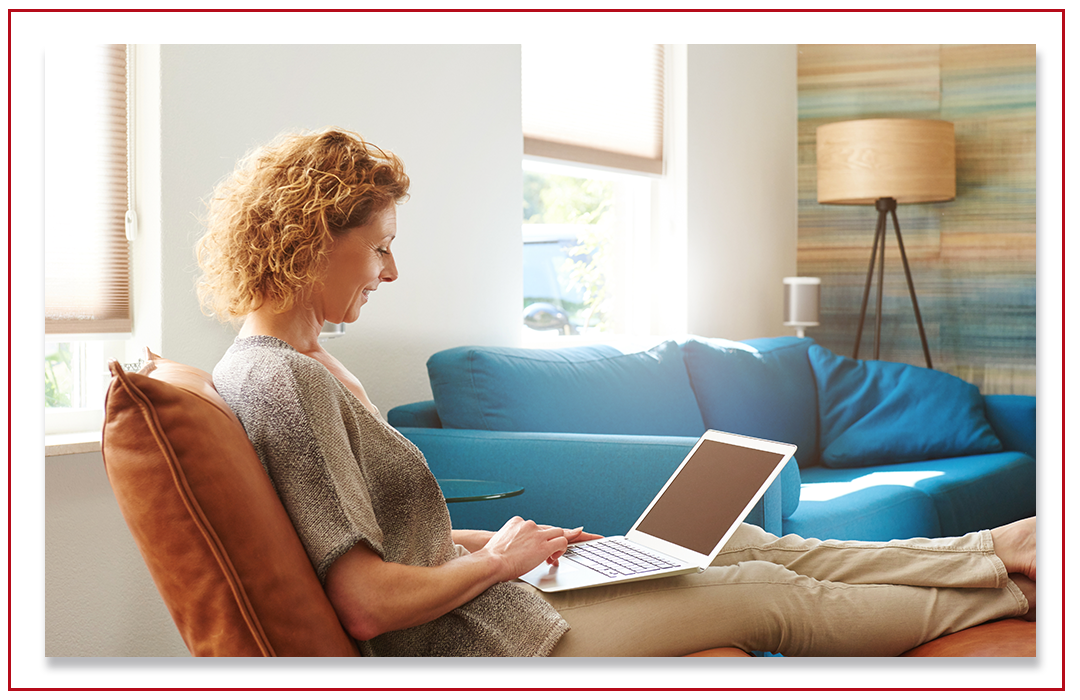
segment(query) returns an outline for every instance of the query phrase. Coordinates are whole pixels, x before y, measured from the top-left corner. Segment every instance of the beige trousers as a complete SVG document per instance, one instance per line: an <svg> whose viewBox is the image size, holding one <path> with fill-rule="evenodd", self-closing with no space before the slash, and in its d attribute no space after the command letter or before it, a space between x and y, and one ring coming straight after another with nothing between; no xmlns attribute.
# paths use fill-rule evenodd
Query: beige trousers
<svg viewBox="0 0 1080 700"><path fill-rule="evenodd" d="M775 652L790 656L895 656L922 643L989 620L1026 614L1028 603L993 550L990 532L984 531L953 538L899 540L886 543L804 539L793 534L777 538L754 525L742 525L706 572L543 595L572 626L552 651L557 656L676 656L716 647Z"/></svg>

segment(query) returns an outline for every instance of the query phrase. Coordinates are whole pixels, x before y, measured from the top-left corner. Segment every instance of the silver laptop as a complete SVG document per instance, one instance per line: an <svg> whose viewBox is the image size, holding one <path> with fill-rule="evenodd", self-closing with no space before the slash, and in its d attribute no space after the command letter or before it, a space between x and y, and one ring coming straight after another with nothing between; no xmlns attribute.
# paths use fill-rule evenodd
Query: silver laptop
<svg viewBox="0 0 1080 700"><path fill-rule="evenodd" d="M521 580L543 591L552 592L612 584L627 581L704 571L765 492L795 452L797 446L709 430L700 439L626 535L606 538L571 545L555 566L544 563L522 576Z"/></svg>

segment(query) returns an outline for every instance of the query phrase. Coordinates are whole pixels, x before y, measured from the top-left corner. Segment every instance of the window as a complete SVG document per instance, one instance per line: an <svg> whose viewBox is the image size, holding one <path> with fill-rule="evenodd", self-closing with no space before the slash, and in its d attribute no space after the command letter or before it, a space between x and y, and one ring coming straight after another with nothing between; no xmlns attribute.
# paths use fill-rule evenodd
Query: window
<svg viewBox="0 0 1080 700"><path fill-rule="evenodd" d="M108 356L123 357L123 342L132 332L130 283L129 240L134 224L129 160L128 53L126 45L74 45L48 51L45 58L45 168L46 190L45 235L45 312L44 383L47 433L70 432L100 427L100 411L108 378L105 362Z"/></svg>
<svg viewBox="0 0 1080 700"><path fill-rule="evenodd" d="M686 267L677 257L685 248L685 228L675 224L678 198L673 196L679 169L672 166L678 155L673 116L682 114L669 87L684 82L685 52L658 44L574 46L562 44L522 46L522 101L524 148L523 183L524 338L527 343L545 336L567 336L678 334L685 331L685 274L670 289L658 290Z"/></svg>
<svg viewBox="0 0 1080 700"><path fill-rule="evenodd" d="M527 331L561 335L593 335L599 333L627 333L646 325L647 320L633 308L625 272L630 265L636 231L648 231L651 178L527 160L524 167L523 247L524 257L524 320Z"/></svg>
<svg viewBox="0 0 1080 700"><path fill-rule="evenodd" d="M123 357L123 341L82 341L60 340L47 336L45 344L45 395L46 417L45 426L47 434L64 434L96 431L100 429L103 413L104 398L109 379L107 364L109 357Z"/></svg>

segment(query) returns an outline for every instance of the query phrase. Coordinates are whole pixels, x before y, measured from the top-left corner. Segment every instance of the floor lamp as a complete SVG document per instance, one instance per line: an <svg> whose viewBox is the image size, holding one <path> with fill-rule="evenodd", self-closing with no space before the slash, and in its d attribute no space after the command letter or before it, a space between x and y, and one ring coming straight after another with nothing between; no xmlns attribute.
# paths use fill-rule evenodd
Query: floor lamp
<svg viewBox="0 0 1080 700"><path fill-rule="evenodd" d="M891 215L927 366L932 367L928 345L896 212L897 204L940 202L955 199L955 140L953 123L937 120L907 119L867 119L826 124L817 128L817 183L818 201L823 204L874 205L878 212L877 226L867 274L853 356L858 355L876 259L878 270L877 307L874 342L874 359L879 359L887 217Z"/></svg>

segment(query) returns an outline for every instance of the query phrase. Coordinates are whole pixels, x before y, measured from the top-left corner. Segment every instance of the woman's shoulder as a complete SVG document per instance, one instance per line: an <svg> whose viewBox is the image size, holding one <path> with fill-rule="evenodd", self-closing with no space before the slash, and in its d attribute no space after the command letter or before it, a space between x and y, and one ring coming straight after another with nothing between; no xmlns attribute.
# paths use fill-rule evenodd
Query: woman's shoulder
<svg viewBox="0 0 1080 700"><path fill-rule="evenodd" d="M226 352L223 359L236 358L268 357L280 357L285 358L295 355L301 355L289 343L276 337L265 335L255 335L251 336L240 336L236 338Z"/></svg>
<svg viewBox="0 0 1080 700"><path fill-rule="evenodd" d="M333 378L325 367L315 360L297 351L284 341L270 336L248 336L236 339L214 369L213 376L215 384L226 401L230 403L230 396L238 398L255 394L266 396L272 395L321 393L334 390Z"/></svg>
<svg viewBox="0 0 1080 700"><path fill-rule="evenodd" d="M320 363L295 349L285 341L272 336L247 336L236 338L216 367L214 371L230 372L258 365L265 365L282 368L295 368L310 372L327 371Z"/></svg>

